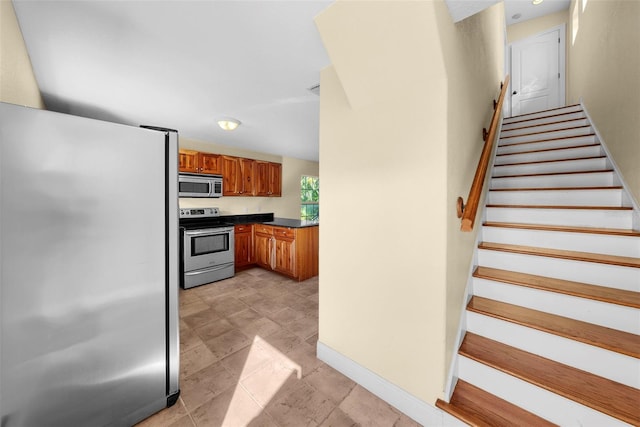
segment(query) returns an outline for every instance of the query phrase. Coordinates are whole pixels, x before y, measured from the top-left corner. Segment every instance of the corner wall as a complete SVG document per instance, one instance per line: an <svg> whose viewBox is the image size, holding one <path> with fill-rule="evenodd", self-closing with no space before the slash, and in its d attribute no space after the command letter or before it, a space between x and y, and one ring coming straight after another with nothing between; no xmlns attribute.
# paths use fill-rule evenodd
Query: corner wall
<svg viewBox="0 0 640 427"><path fill-rule="evenodd" d="M44 105L34 74L11 0L0 0L0 101L10 103L43 109Z"/></svg>
<svg viewBox="0 0 640 427"><path fill-rule="evenodd" d="M445 379L456 335L473 248L473 236L459 232L460 223L455 214L455 198L468 192L482 146L482 126L487 127L503 70L504 32L501 4L454 25L443 1L337 1L315 19L333 65L321 72L320 141L320 172L322 180L322 226L320 230L320 343L374 373L423 402L433 406L437 397L443 397Z"/></svg>
<svg viewBox="0 0 640 427"><path fill-rule="evenodd" d="M594 0L573 0L570 7L571 19L570 31L567 39L570 51L569 99L571 103L578 103L582 99L595 125L601 134L636 201L640 202L640 24L640 2L621 0L602 1Z"/></svg>

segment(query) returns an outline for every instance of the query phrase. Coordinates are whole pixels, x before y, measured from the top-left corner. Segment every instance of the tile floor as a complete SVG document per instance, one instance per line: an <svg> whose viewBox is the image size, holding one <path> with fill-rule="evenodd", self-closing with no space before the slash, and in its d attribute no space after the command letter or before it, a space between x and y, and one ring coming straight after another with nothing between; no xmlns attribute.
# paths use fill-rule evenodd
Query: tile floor
<svg viewBox="0 0 640 427"><path fill-rule="evenodd" d="M296 426L393 426L402 427L419 425L352 381L319 360L315 356L318 333L318 277L299 283L263 269L255 268L238 273L234 278L180 292L181 399L172 407L164 410L138 424L139 427L164 426L181 427L230 426L274 427Z"/></svg>

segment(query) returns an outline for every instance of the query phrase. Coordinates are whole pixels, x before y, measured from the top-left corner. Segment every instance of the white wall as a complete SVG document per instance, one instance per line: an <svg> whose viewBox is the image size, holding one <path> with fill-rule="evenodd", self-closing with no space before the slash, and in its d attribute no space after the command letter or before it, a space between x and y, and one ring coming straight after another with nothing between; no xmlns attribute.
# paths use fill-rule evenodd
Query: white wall
<svg viewBox="0 0 640 427"><path fill-rule="evenodd" d="M582 99L611 153L636 200L640 202L640 7L640 1L614 0L607 1L595 0L573 0L571 4L571 26L568 42L570 49L569 101L576 104Z"/></svg>
<svg viewBox="0 0 640 427"><path fill-rule="evenodd" d="M491 113L491 103L502 76L503 26L502 5L453 25L444 1L337 1L315 19L333 66L321 72L320 167L322 190L322 226L320 230L320 342L430 405L443 395L444 382L459 318L474 236L461 234L451 198L468 192L482 142L481 131Z"/></svg>
<svg viewBox="0 0 640 427"><path fill-rule="evenodd" d="M35 79L30 61L18 23L13 6L10 0L0 0L0 101L42 109L44 106L37 83Z"/></svg>

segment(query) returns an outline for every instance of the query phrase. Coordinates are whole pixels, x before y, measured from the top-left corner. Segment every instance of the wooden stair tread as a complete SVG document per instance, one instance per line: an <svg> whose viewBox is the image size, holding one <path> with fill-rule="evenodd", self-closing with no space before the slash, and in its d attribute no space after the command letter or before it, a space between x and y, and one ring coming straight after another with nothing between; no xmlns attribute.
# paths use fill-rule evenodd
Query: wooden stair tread
<svg viewBox="0 0 640 427"><path fill-rule="evenodd" d="M491 208L511 208L534 209L564 209L587 210L633 210L633 207L619 206L591 206L569 205L514 205L492 204L487 204L486 207Z"/></svg>
<svg viewBox="0 0 640 427"><path fill-rule="evenodd" d="M474 277L505 283L548 291L588 299L640 309L640 292L636 292L632 291L560 279L481 266L477 266L473 274Z"/></svg>
<svg viewBox="0 0 640 427"><path fill-rule="evenodd" d="M508 144L499 144L497 148L506 147L511 147L520 145L525 144L539 143L553 141L565 140L577 138L596 136L594 132L589 134L568 136L553 138L542 139L530 141L519 142ZM568 148L567 146L562 148ZM574 146L570 148L575 148Z"/></svg>
<svg viewBox="0 0 640 427"><path fill-rule="evenodd" d="M614 235L633 237L640 237L640 231L628 229L602 228L588 227L563 226L555 225L532 224L522 223L515 223L493 222L488 221L483 223L483 226L492 227L512 228L550 231L567 232Z"/></svg>
<svg viewBox="0 0 640 427"><path fill-rule="evenodd" d="M640 358L640 337L634 334L557 315L476 296L473 296L467 306L467 310L538 330L591 345L636 358Z"/></svg>
<svg viewBox="0 0 640 427"><path fill-rule="evenodd" d="M573 111L565 113L557 114L553 114L554 111L560 110L568 108L580 106L580 104L572 104L574 105L569 105L550 109L546 110L541 110L536 112L523 114L514 116L506 117L502 120L520 118L536 114L543 113L548 113L546 112L552 113L548 116L538 117L530 119L531 120L544 118L549 117L553 117L561 115L570 114L581 112L584 110ZM519 122L519 121L513 121L508 124Z"/></svg>
<svg viewBox="0 0 640 427"><path fill-rule="evenodd" d="M550 427L556 425L544 419L506 401L462 380L458 380L449 404L440 399L436 401L436 406L472 426L510 427L515 425L535 427Z"/></svg>
<svg viewBox="0 0 640 427"><path fill-rule="evenodd" d="M565 120L560 120L552 122L546 123L541 123L533 125L528 125L516 128L504 129L503 132L509 132L522 129L533 128L544 126L554 125L564 123L568 124L571 122L582 121L587 119L585 118L579 118L575 119ZM569 114L575 114L573 113L566 113ZM512 122L515 123L519 123L517 122ZM563 129L558 129L561 130Z"/></svg>
<svg viewBox="0 0 640 427"><path fill-rule="evenodd" d="M481 249L494 250L506 252L549 257L579 261L590 262L629 267L640 268L640 258L628 257L612 255L584 252L574 251L518 245L487 242L481 242L478 247Z"/></svg>
<svg viewBox="0 0 640 427"><path fill-rule="evenodd" d="M493 189L489 189L489 191L570 191L593 190L618 190L623 188L620 186L594 186L590 187L548 187L550 188L542 187L533 187L513 188Z"/></svg>
<svg viewBox="0 0 640 427"><path fill-rule="evenodd" d="M494 165L494 168L509 166L516 166L537 164L550 163L567 162L571 161L590 160L595 160L606 159L606 156L592 156L588 157L569 158L563 159L545 160L526 162L521 162L502 164L498 165Z"/></svg>
<svg viewBox="0 0 640 427"><path fill-rule="evenodd" d="M467 332L459 350L459 354L476 361L484 364L528 382L604 413L633 425L640 425L640 390L592 374L518 349L471 333Z"/></svg>
<svg viewBox="0 0 640 427"><path fill-rule="evenodd" d="M549 148L545 149L530 150L512 153L504 153L496 154L496 156L504 156L513 155L526 154L544 152L550 151L565 150L580 148L585 148L599 146L599 143L594 143L592 144L588 144L576 146L566 147ZM511 144L514 145L516 144Z"/></svg>
<svg viewBox="0 0 640 427"><path fill-rule="evenodd" d="M494 179L511 178L524 177L547 176L569 175L582 174L608 173L612 173L614 171L610 169L605 169L601 170L592 170L580 171L558 172L551 172L528 174L507 175L499 176L493 176L490 178Z"/></svg>
<svg viewBox="0 0 640 427"><path fill-rule="evenodd" d="M589 125L576 126L572 127L557 129L543 131L537 132L533 132L525 134L521 134L517 135L501 137L500 140L505 140L511 138L515 138L524 136L537 135L547 133L565 131L578 129L589 128L591 127L590 123ZM510 131L514 129L508 129L510 130L504 130L506 131Z"/></svg>

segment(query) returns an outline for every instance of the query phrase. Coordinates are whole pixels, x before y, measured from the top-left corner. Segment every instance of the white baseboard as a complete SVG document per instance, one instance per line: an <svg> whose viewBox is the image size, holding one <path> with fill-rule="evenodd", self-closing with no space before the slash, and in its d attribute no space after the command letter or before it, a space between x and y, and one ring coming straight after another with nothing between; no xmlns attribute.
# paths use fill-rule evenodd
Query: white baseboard
<svg viewBox="0 0 640 427"><path fill-rule="evenodd" d="M423 426L464 426L464 424L432 405L421 400L399 387L319 341L317 345L317 357L324 362L397 409Z"/></svg>

